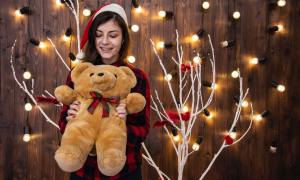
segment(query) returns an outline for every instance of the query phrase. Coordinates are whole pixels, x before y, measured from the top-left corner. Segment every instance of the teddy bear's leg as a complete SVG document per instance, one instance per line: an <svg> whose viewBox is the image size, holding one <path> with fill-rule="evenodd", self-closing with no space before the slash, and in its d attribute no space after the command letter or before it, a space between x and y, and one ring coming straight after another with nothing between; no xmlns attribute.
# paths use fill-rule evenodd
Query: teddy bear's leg
<svg viewBox="0 0 300 180"><path fill-rule="evenodd" d="M115 175L122 170L125 164L126 160L126 150L127 136L126 125L124 120L118 117L107 119L103 119L103 123L99 132L99 134L96 140L97 160L99 169L104 175L111 176Z"/></svg>
<svg viewBox="0 0 300 180"><path fill-rule="evenodd" d="M85 162L88 155L93 146L95 138L95 132L91 126L90 128L91 125L86 122L82 121L78 121L80 122L69 122L64 133L62 137L61 144L61 145L55 153L55 159L61 169L67 172L73 172L81 168Z"/></svg>

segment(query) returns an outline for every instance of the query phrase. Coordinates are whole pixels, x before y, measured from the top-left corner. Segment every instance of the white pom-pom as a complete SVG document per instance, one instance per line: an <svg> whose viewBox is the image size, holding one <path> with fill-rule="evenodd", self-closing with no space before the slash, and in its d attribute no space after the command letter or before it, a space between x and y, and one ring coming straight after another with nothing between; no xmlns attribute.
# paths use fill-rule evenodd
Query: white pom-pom
<svg viewBox="0 0 300 180"><path fill-rule="evenodd" d="M77 59L81 60L85 58L85 53L81 51L82 52L79 52L76 56Z"/></svg>

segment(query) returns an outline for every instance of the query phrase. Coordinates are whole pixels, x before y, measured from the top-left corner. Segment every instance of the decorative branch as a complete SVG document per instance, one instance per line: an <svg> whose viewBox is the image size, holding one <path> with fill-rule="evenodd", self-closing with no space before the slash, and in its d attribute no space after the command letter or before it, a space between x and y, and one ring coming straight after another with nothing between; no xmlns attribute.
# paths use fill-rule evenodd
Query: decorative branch
<svg viewBox="0 0 300 180"><path fill-rule="evenodd" d="M68 65L67 65L65 61L62 57L60 53L58 51L55 45L51 39L52 38L47 37L47 38L51 44L54 49L56 53L59 57L61 61L65 66L68 70L69 72L71 70Z"/></svg>

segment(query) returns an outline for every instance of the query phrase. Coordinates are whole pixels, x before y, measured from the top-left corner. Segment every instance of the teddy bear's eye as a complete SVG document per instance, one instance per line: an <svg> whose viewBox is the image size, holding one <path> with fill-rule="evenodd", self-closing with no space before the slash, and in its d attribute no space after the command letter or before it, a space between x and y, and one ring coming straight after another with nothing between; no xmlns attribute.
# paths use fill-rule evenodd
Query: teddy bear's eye
<svg viewBox="0 0 300 180"><path fill-rule="evenodd" d="M90 77L94 75L94 73L92 73L91 72Z"/></svg>
<svg viewBox="0 0 300 180"><path fill-rule="evenodd" d="M117 79L117 75L115 74L114 75Z"/></svg>

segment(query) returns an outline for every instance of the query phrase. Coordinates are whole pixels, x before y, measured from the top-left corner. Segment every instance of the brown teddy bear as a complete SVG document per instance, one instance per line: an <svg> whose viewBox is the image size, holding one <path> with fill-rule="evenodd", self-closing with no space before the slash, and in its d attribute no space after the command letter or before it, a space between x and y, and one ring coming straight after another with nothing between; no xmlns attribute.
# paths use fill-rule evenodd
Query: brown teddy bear
<svg viewBox="0 0 300 180"><path fill-rule="evenodd" d="M75 67L71 73L71 78L74 83L74 90L65 85L57 87L54 93L58 101L68 105L76 100L80 101L81 105L77 115L74 119L70 120L67 125L61 141L61 145L55 153L55 159L62 170L69 172L73 172L81 168L84 164L91 149L95 145L96 149L98 168L104 175L111 176L115 175L123 169L126 159L126 149L127 137L126 122L117 115L115 107L121 102L126 103L126 109L129 114L134 113L138 113L144 109L146 101L144 97L138 93L130 93L130 91L136 84L136 78L134 72L129 68L125 66L117 67L109 65L99 65L95 66L90 63L80 63Z"/></svg>

